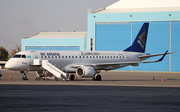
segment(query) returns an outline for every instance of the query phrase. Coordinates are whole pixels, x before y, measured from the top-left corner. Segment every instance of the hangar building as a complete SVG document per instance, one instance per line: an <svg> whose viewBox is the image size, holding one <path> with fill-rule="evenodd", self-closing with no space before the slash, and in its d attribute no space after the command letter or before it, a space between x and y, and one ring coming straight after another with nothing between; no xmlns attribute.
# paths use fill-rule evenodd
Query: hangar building
<svg viewBox="0 0 180 112"><path fill-rule="evenodd" d="M24 38L21 39L21 49L22 51L37 50L59 50L63 51L66 50L71 51L75 51L86 50L86 44L87 32L41 32L33 36Z"/></svg>
<svg viewBox="0 0 180 112"><path fill-rule="evenodd" d="M87 29L88 33L84 32L73 32L69 33L65 32L42 32L34 36L22 39L22 50L37 50L35 49L44 50L75 50L112 51L118 51L123 50L130 46L140 29L144 22L149 22L149 27L148 36L146 46L146 53L156 54L157 53L162 53L168 50L171 52L177 52L171 55L167 55L163 61L159 63L141 64L137 67L131 67L131 66L119 69L119 71L151 71L174 72L180 72L180 62L179 58L180 54L180 49L179 45L180 41L180 0L119 0L119 1L111 5L96 11L88 13L88 27ZM158 59L158 57L148 59L150 60L154 60Z"/></svg>
<svg viewBox="0 0 180 112"><path fill-rule="evenodd" d="M162 62L158 63L153 63L145 65L141 64L137 67L127 67L118 70L133 71L155 71L176 72L180 72L180 58L179 60L180 52L180 46L179 48L180 42L180 0L119 0L119 1L109 6L94 12L88 13L88 32L87 47L89 47L90 40L94 39L93 40L93 50L100 51L116 51L123 50L130 46L137 34L144 22L149 22L149 28L147 41L146 46L146 53L150 53L152 54L165 52L167 49L170 52L177 52L167 56ZM151 60L157 59L159 57L154 57L156 58L151 58ZM91 48L86 48L89 49Z"/></svg>

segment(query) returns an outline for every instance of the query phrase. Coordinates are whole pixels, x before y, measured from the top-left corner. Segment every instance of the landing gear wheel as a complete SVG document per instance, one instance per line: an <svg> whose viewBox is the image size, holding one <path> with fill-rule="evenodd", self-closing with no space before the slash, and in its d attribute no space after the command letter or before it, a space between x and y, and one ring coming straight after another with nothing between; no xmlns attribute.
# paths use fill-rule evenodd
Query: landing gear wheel
<svg viewBox="0 0 180 112"><path fill-rule="evenodd" d="M28 73L28 71L20 71L20 73L24 73L22 79L23 80L28 80L26 73Z"/></svg>
<svg viewBox="0 0 180 112"><path fill-rule="evenodd" d="M96 78L96 80L101 81L101 75L97 75Z"/></svg>
<svg viewBox="0 0 180 112"><path fill-rule="evenodd" d="M69 76L68 74L68 79L71 80L75 80L75 75L71 74Z"/></svg>
<svg viewBox="0 0 180 112"><path fill-rule="evenodd" d="M28 80L28 79L25 75L24 77L23 75L22 80Z"/></svg>
<svg viewBox="0 0 180 112"><path fill-rule="evenodd" d="M92 80L97 81L101 81L101 75L96 75L92 77Z"/></svg>
<svg viewBox="0 0 180 112"><path fill-rule="evenodd" d="M59 78L55 77L55 80L58 81L58 79Z"/></svg>

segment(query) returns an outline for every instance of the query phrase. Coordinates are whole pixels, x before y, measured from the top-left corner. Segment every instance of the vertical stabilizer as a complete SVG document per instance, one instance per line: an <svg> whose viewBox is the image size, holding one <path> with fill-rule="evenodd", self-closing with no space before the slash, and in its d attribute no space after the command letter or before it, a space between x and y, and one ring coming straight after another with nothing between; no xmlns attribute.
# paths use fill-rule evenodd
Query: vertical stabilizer
<svg viewBox="0 0 180 112"><path fill-rule="evenodd" d="M125 51L136 52L140 52L144 53L145 51L147 38L148 30L149 23L144 23L139 32L136 38L131 46L124 50Z"/></svg>

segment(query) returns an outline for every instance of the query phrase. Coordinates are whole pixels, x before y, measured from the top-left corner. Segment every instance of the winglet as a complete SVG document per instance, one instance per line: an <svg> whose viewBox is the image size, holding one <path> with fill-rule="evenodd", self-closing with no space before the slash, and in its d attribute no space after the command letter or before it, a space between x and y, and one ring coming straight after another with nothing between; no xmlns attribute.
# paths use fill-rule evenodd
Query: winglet
<svg viewBox="0 0 180 112"><path fill-rule="evenodd" d="M163 60L168 51L168 49L163 56L158 60L158 62Z"/></svg>

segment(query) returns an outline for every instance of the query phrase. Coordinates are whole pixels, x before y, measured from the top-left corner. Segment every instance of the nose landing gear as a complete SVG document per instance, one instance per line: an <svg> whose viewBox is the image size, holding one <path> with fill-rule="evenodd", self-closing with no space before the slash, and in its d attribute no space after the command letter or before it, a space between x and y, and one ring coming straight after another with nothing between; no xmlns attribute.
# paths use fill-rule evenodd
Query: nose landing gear
<svg viewBox="0 0 180 112"><path fill-rule="evenodd" d="M25 75L29 72L27 71L20 71L20 73L24 73L22 79L23 80L28 80L27 75Z"/></svg>

